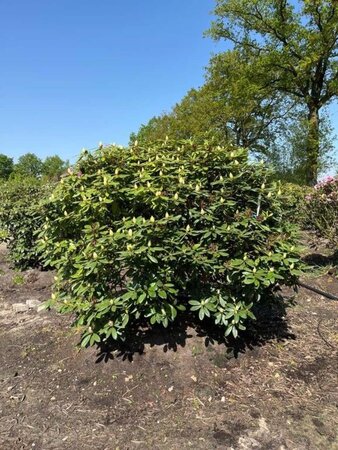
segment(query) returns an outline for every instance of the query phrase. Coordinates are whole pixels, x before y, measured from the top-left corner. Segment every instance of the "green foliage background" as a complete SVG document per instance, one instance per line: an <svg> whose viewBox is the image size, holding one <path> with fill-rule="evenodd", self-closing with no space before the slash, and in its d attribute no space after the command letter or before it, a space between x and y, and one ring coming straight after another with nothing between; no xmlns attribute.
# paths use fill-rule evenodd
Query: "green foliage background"
<svg viewBox="0 0 338 450"><path fill-rule="evenodd" d="M321 236L327 239L330 246L338 250L338 177L328 177L314 187L316 188L310 191L306 197L306 225L314 230Z"/></svg>
<svg viewBox="0 0 338 450"><path fill-rule="evenodd" d="M43 184L34 178L26 178L21 180L14 180L0 184L0 242L6 242L9 250L10 259L17 268L24 269L32 267L41 267L41 255L36 246L37 237L35 233L39 232L41 227L44 222L43 205L43 201L51 192L54 188L54 184Z"/></svg>

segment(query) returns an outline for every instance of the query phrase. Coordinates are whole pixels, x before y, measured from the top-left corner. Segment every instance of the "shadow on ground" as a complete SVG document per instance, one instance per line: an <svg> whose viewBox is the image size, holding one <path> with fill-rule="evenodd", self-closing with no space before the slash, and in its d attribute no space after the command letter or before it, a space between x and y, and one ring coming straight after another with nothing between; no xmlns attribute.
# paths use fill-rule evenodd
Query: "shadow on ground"
<svg viewBox="0 0 338 450"><path fill-rule="evenodd" d="M200 321L190 313L184 314L165 330L162 326L149 327L146 323L135 323L130 329L125 341L121 342L110 340L99 345L96 363L107 362L112 359L119 358L132 362L135 354L143 354L147 345L151 347L158 346L163 347L163 352L172 351L176 352L179 347L185 347L187 340L194 336L203 337L205 347L224 345L226 349L226 355L228 359L239 356L248 350L252 350L256 347L261 347L272 340L283 341L297 338L294 334L289 331L286 315L287 308L294 304L294 295L287 296L278 294L270 301L260 305L253 311L257 320L250 322L245 331L236 339L231 337L225 338L224 331L210 320Z"/></svg>
<svg viewBox="0 0 338 450"><path fill-rule="evenodd" d="M337 250L332 253L328 255L326 255L322 253L316 253L318 252L307 254L307 255L303 257L303 261L307 264L311 266L323 267L330 266L338 266L338 250Z"/></svg>

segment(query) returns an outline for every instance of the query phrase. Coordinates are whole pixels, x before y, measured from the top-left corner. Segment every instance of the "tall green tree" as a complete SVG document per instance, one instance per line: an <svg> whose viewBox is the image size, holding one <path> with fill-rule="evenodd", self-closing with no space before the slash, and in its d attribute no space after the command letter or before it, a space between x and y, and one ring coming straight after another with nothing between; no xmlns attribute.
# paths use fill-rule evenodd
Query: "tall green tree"
<svg viewBox="0 0 338 450"><path fill-rule="evenodd" d="M175 105L171 112L154 117L146 124L141 126L138 132L131 135L130 141L152 141L163 138L167 135L174 139L187 139L191 137L204 139L212 136L222 143L229 142L235 145L250 149L251 153L269 154L274 142L278 140L280 134L284 131L285 123L289 123L294 114L294 103L281 94L262 88L256 72L257 60L236 50L231 50L213 57L207 67L205 84L198 89L191 89L180 102Z"/></svg>
<svg viewBox="0 0 338 450"><path fill-rule="evenodd" d="M306 111L301 111L295 121L288 123L288 126L284 127L284 132L283 139L278 140L275 144L270 147L268 155L268 160L274 167L276 173L276 177L280 179L302 185L307 184L307 155L306 151L307 147L308 123ZM320 120L319 140L320 144L318 166L321 173L334 166L335 162L332 157L335 150L333 128L328 113L324 111Z"/></svg>
<svg viewBox="0 0 338 450"><path fill-rule="evenodd" d="M225 141L226 131L226 120L219 118L223 113L217 109L219 106L216 97L208 86L205 85L200 88L189 90L182 100L175 105L170 112L151 118L147 124L142 125L137 133L132 133L130 137L131 142L138 140L140 143L146 141L151 142L159 139L163 139L167 136L173 139L188 139L192 137L196 140L205 138L212 135L221 141Z"/></svg>
<svg viewBox="0 0 338 450"><path fill-rule="evenodd" d="M211 86L207 83L198 89L191 89L181 101L175 107L173 111L176 125L179 132L177 137L188 138L203 139L213 136L220 142L228 141L228 136L227 123L224 111L220 107L220 103Z"/></svg>
<svg viewBox="0 0 338 450"><path fill-rule="evenodd" d="M33 153L27 153L19 157L17 164L15 164L14 171L15 176L26 177L26 178L31 177L37 178L41 176L43 164L40 158L39 158Z"/></svg>
<svg viewBox="0 0 338 450"><path fill-rule="evenodd" d="M129 140L131 145L136 141L144 143L145 142L154 142L160 139L164 139L168 134L168 136L172 134L173 123L174 119L172 113L164 113L161 115L152 117L146 124L142 124L137 132L131 133Z"/></svg>
<svg viewBox="0 0 338 450"><path fill-rule="evenodd" d="M266 131L268 120L264 127L261 123L262 117L258 117L258 107L256 98L252 103L246 102L244 108L239 108L238 103L234 98L237 89L222 69L224 61L223 54L216 60L216 56L208 69L207 81L201 88L189 90L182 100L175 105L170 112L154 117L146 124L141 126L138 132L130 135L130 141L152 141L163 138L167 135L174 139L204 139L212 136L221 143L230 142L245 147L259 145L258 142ZM267 104L265 115L272 106ZM253 122L257 128L251 133Z"/></svg>
<svg viewBox="0 0 338 450"><path fill-rule="evenodd" d="M14 165L13 163L13 159L4 154L0 154L0 179L7 180L13 171Z"/></svg>
<svg viewBox="0 0 338 450"><path fill-rule="evenodd" d="M50 156L45 159L42 164L41 172L43 177L48 179L51 180L57 180L65 171L69 166L69 162L68 161L64 161L57 155L53 155L55 156Z"/></svg>
<svg viewBox="0 0 338 450"><path fill-rule="evenodd" d="M299 0L295 2L288 0L216 0L215 19L208 33L215 39L225 39L233 43L235 49L256 59L257 79L261 81L262 89L285 95L307 109L306 161L307 184L315 184L318 177L320 148L320 110L338 97L338 0Z"/></svg>
<svg viewBox="0 0 338 450"><path fill-rule="evenodd" d="M294 102L290 101L279 93L262 88L261 82L257 75L257 66L259 62L254 56L235 50L227 51L212 57L207 68L205 88L209 90L210 95L217 104L215 110L217 117L216 121L223 122L223 126L226 130L227 138L236 145L249 149L253 152L267 154L273 142L277 140L283 124L292 118L291 112L294 108Z"/></svg>

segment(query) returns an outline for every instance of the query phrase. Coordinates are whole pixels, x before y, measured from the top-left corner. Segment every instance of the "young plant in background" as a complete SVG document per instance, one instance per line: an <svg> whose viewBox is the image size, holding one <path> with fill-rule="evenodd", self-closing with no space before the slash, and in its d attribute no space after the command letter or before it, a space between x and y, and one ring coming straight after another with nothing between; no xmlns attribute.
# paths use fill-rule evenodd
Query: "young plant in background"
<svg viewBox="0 0 338 450"><path fill-rule="evenodd" d="M306 217L308 226L312 227L319 235L324 237L329 240L329 244L333 247L338 246L338 177L328 176L314 187L311 193L306 196L306 201L307 205L306 212Z"/></svg>

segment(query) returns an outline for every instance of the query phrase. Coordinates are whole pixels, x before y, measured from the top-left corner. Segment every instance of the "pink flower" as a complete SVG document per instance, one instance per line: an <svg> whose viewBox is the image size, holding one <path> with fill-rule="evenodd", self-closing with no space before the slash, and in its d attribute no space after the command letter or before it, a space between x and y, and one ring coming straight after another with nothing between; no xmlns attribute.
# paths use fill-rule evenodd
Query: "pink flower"
<svg viewBox="0 0 338 450"><path fill-rule="evenodd" d="M332 176L328 176L324 178L319 184L319 185L323 186L327 184L334 183L336 181L335 177Z"/></svg>

